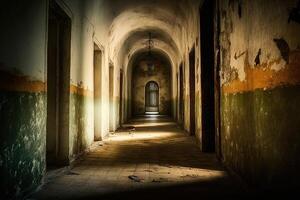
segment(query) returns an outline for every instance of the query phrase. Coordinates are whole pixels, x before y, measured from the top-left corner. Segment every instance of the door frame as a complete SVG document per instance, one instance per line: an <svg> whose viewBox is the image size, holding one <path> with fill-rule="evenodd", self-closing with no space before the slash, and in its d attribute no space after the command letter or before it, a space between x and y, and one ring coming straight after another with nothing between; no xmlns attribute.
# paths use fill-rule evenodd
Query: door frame
<svg viewBox="0 0 300 200"><path fill-rule="evenodd" d="M123 71L124 70L120 69L120 79L119 94L120 95L119 99L120 97L119 102L119 124L120 128L123 122L123 104L122 106L123 102L123 86L124 88L123 79L124 79L123 75Z"/></svg>
<svg viewBox="0 0 300 200"><path fill-rule="evenodd" d="M47 47L47 108L46 139L46 150L47 148L46 159L47 167L52 166L60 166L69 165L70 161L69 154L69 124L70 90L70 75L71 53L71 41L72 19L61 5L54 1L49 1L48 8L48 31L47 36L48 40ZM49 41L51 41L50 37L55 37L55 48L54 52L55 56L50 64L50 46ZM51 89L51 85L55 87L54 91L55 95L55 102L50 102L50 98L49 93ZM51 117L50 110L54 108L48 106L55 104L55 116L51 116L55 118L54 122L49 121ZM54 21L56 24L56 29L51 29L50 24L51 16L58 20ZM55 80L52 80L53 76L50 71L52 65L55 65ZM49 140L54 141L56 147L50 147ZM50 30L56 31L56 36L50 34ZM50 83L51 80L55 82Z"/></svg>
<svg viewBox="0 0 300 200"><path fill-rule="evenodd" d="M159 113L159 90L160 92L159 84L155 81L148 81L145 86L145 112L147 115L147 112L157 112L158 115ZM149 92L148 90L148 86L152 83L153 83L157 86L157 90L155 91L157 94L156 98L157 106L157 111L147 111L147 107L151 107L152 106L148 106L147 103L149 103L150 100L147 97L151 98L150 97L149 95L151 95L147 93Z"/></svg>
<svg viewBox="0 0 300 200"><path fill-rule="evenodd" d="M114 66L111 62L109 65L109 132L114 131L114 69L115 71Z"/></svg>
<svg viewBox="0 0 300 200"><path fill-rule="evenodd" d="M179 66L179 120L182 124L183 127L184 125L184 73L183 64L182 62Z"/></svg>
<svg viewBox="0 0 300 200"><path fill-rule="evenodd" d="M196 119L195 104L196 100L195 97L196 92L195 73L195 56L195 46L194 44L189 53L189 88L190 106L190 113L189 120L190 118L189 129L190 135L195 135L196 129Z"/></svg>
<svg viewBox="0 0 300 200"><path fill-rule="evenodd" d="M201 103L202 117L201 121L202 145L202 151L209 152L216 152L218 158L222 159L221 135L220 126L221 121L220 119L221 113L220 94L221 90L220 85L220 39L220 23L219 2L216 0L205 0L199 9L200 29L199 36L201 43L200 47L201 67ZM214 93L212 94L213 98L213 106L212 104L214 110L213 115L213 127L213 131L214 135L207 140L215 140L213 141L206 141L206 136L204 132L204 126L203 116L205 116L205 113L203 113L204 99L203 101L204 96L203 92L205 89L202 83L208 76L203 74L203 68L208 66L204 66L204 58L210 57L206 55L202 55L210 48L204 47L203 41L207 42L208 40L207 38L203 39L205 37L201 34L208 34L207 32L205 33L202 31L201 26L206 28L202 30L207 30L207 24L203 25L200 17L210 17L202 13L201 10L209 10L204 6L211 6L210 9L213 9L210 16L211 26L212 36L211 40L212 45L211 47L212 52L210 52L211 59L211 68L213 87ZM210 5L204 4L208 2L211 3ZM202 52L202 48L206 50ZM210 21L208 20L202 20L205 21Z"/></svg>
<svg viewBox="0 0 300 200"><path fill-rule="evenodd" d="M94 93L94 141L97 141L102 140L102 123L101 117L102 97L102 80L103 52L97 43L98 42L94 42L94 54L93 67ZM97 93L96 90L100 90Z"/></svg>

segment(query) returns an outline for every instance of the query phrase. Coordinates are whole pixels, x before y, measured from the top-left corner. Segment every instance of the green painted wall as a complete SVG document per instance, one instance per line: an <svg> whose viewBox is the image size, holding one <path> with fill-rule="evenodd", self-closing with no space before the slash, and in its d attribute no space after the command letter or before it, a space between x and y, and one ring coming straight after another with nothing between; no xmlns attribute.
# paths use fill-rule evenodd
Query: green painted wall
<svg viewBox="0 0 300 200"><path fill-rule="evenodd" d="M222 153L225 164L239 174L249 183L263 188L268 187L274 188L278 186L287 188L297 185L297 180L300 176L299 168L300 164L300 80L300 62L299 39L300 25L294 20L289 20L291 16L291 8L297 8L298 0L277 1L267 0L263 1L255 0L236 1L231 0L218 1L220 13L220 75L222 92L221 97L221 145Z"/></svg>
<svg viewBox="0 0 300 200"><path fill-rule="evenodd" d="M88 148L90 144L94 141L94 133L93 122L94 118L93 107L93 97L76 94L70 94L70 131L71 135L70 142L70 151L71 159L75 159L78 155Z"/></svg>
<svg viewBox="0 0 300 200"><path fill-rule="evenodd" d="M300 86L291 86L289 87L283 87L267 90L257 90L249 92L234 94L223 94L221 98L222 121L221 122L222 144L222 150L225 163L237 172L250 183L264 187L268 186L295 185L300 174L298 167L300 166L300 108L299 104L300 100Z"/></svg>
<svg viewBox="0 0 300 200"><path fill-rule="evenodd" d="M40 185L46 170L46 155L45 151L46 143L46 120L47 110L45 93L8 92L0 92L0 119L1 129L0 142L0 163L1 191L5 191L0 196L7 198L23 195L28 192L32 192L36 187ZM87 149L93 140L93 97L75 94L70 94L70 152L71 160Z"/></svg>
<svg viewBox="0 0 300 200"><path fill-rule="evenodd" d="M45 160L46 113L46 98L45 93L8 92L0 91L0 133L0 163L1 191L3 191L0 196L8 197L23 194L20 192L25 192L25 193L34 189L41 183L41 180L45 172Z"/></svg>

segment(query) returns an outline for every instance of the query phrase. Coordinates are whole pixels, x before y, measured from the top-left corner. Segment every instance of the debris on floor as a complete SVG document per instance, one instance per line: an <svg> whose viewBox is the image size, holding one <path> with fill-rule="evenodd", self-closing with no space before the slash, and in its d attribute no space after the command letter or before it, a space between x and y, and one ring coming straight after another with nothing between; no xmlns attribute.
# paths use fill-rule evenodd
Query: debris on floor
<svg viewBox="0 0 300 200"><path fill-rule="evenodd" d="M97 143L97 148L79 158L82 162L76 162L74 168L65 168L58 178L55 171L55 177L49 181L49 186L43 188L33 195L32 199L75 199L87 199L91 196L99 197L99 199L131 199L149 199L153 196L163 197L164 195L169 198L169 194L176 199L177 195L196 196L201 196L203 191L204 195L216 194L221 196L229 193L236 194L245 191L240 189L240 183L231 177L216 160L214 155L201 153L194 139L184 134L181 130L174 129L174 134L169 134L173 129L164 126L160 127L150 126L146 128L141 128L136 125L136 130L130 136L127 132L121 133L117 133L101 142L102 147ZM160 139L148 135L155 134L158 129L162 131L159 135ZM81 175L67 175L68 172L75 172ZM169 141L176 139L176 143ZM200 155L198 157L190 155Z"/></svg>
<svg viewBox="0 0 300 200"><path fill-rule="evenodd" d="M133 181L138 182L142 182L143 179L139 178L139 177L134 175L131 175L127 177Z"/></svg>
<svg viewBox="0 0 300 200"><path fill-rule="evenodd" d="M104 142L102 141L98 141L97 144L98 142L98 146L104 146Z"/></svg>
<svg viewBox="0 0 300 200"><path fill-rule="evenodd" d="M130 131L128 132L132 131L135 131L135 127L133 126L122 126L118 128L117 131Z"/></svg>
<svg viewBox="0 0 300 200"><path fill-rule="evenodd" d="M157 179L153 179L152 182L155 183L168 182L168 179L164 178L159 178Z"/></svg>
<svg viewBox="0 0 300 200"><path fill-rule="evenodd" d="M161 166L171 168L173 168L173 166L168 164L161 164Z"/></svg>
<svg viewBox="0 0 300 200"><path fill-rule="evenodd" d="M189 175L179 176L182 178L197 178L200 176L193 174L187 174Z"/></svg>
<svg viewBox="0 0 300 200"><path fill-rule="evenodd" d="M68 171L67 174L68 175L80 175L80 174L72 171Z"/></svg>

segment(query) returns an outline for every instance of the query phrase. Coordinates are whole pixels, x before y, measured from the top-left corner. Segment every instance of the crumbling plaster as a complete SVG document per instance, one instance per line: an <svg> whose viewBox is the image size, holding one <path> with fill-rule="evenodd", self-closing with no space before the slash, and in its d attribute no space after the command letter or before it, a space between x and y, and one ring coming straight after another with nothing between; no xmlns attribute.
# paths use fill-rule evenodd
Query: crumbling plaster
<svg viewBox="0 0 300 200"><path fill-rule="evenodd" d="M300 55L299 47L300 41L300 28L299 23L290 20L290 11L297 6L299 1L295 0L282 1L278 0L273 1L269 0L263 1L256 0L242 1L240 15L238 7L238 1L220 1L221 29L220 41L221 45L221 137L223 161L229 167L237 172L250 183L262 187L285 187L283 183L289 185L297 184L295 177L298 177L299 155L299 108L297 101L299 103L300 65L299 61Z"/></svg>
<svg viewBox="0 0 300 200"><path fill-rule="evenodd" d="M240 81L247 81L247 76L245 68L245 62L247 62L251 68L255 68L255 59L258 55L259 49L261 49L260 62L262 64L268 65L270 69L278 72L286 67L287 62L282 58L280 50L274 41L274 39L283 39L288 45L290 50L294 50L298 48L300 43L298 35L300 30L300 26L295 26L295 22L288 23L289 9L295 7L295 1L290 0L285 2L279 1L264 1L264 3L256 1L243 1L241 8L242 17L240 18L238 14L238 5L235 1L228 6L228 1L221 2L221 6L223 9L221 11L222 18L221 27L221 38L223 50L223 62L225 65L222 71L222 85L232 80L237 79ZM266 14L266 10L270 9L269 4L276 8ZM273 61L280 59L278 63ZM254 77L248 77L249 80Z"/></svg>

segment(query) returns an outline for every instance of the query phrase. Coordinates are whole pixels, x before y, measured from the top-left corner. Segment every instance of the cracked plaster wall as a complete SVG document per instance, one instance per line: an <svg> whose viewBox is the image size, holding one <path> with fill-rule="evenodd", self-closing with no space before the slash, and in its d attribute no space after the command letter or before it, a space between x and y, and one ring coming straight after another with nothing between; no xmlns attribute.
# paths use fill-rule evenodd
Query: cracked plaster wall
<svg viewBox="0 0 300 200"><path fill-rule="evenodd" d="M246 0L242 1L229 0L220 2L221 30L220 40L221 44L221 129L223 161L249 182L249 183L263 187L280 186L286 187L297 184L295 177L299 177L298 167L300 163L299 157L300 145L299 91L300 77L300 51L299 47L300 41L300 26L298 22L288 20L291 10L297 6L298 1L294 0L282 1L278 0L272 1ZM242 10L237 9L240 1Z"/></svg>

